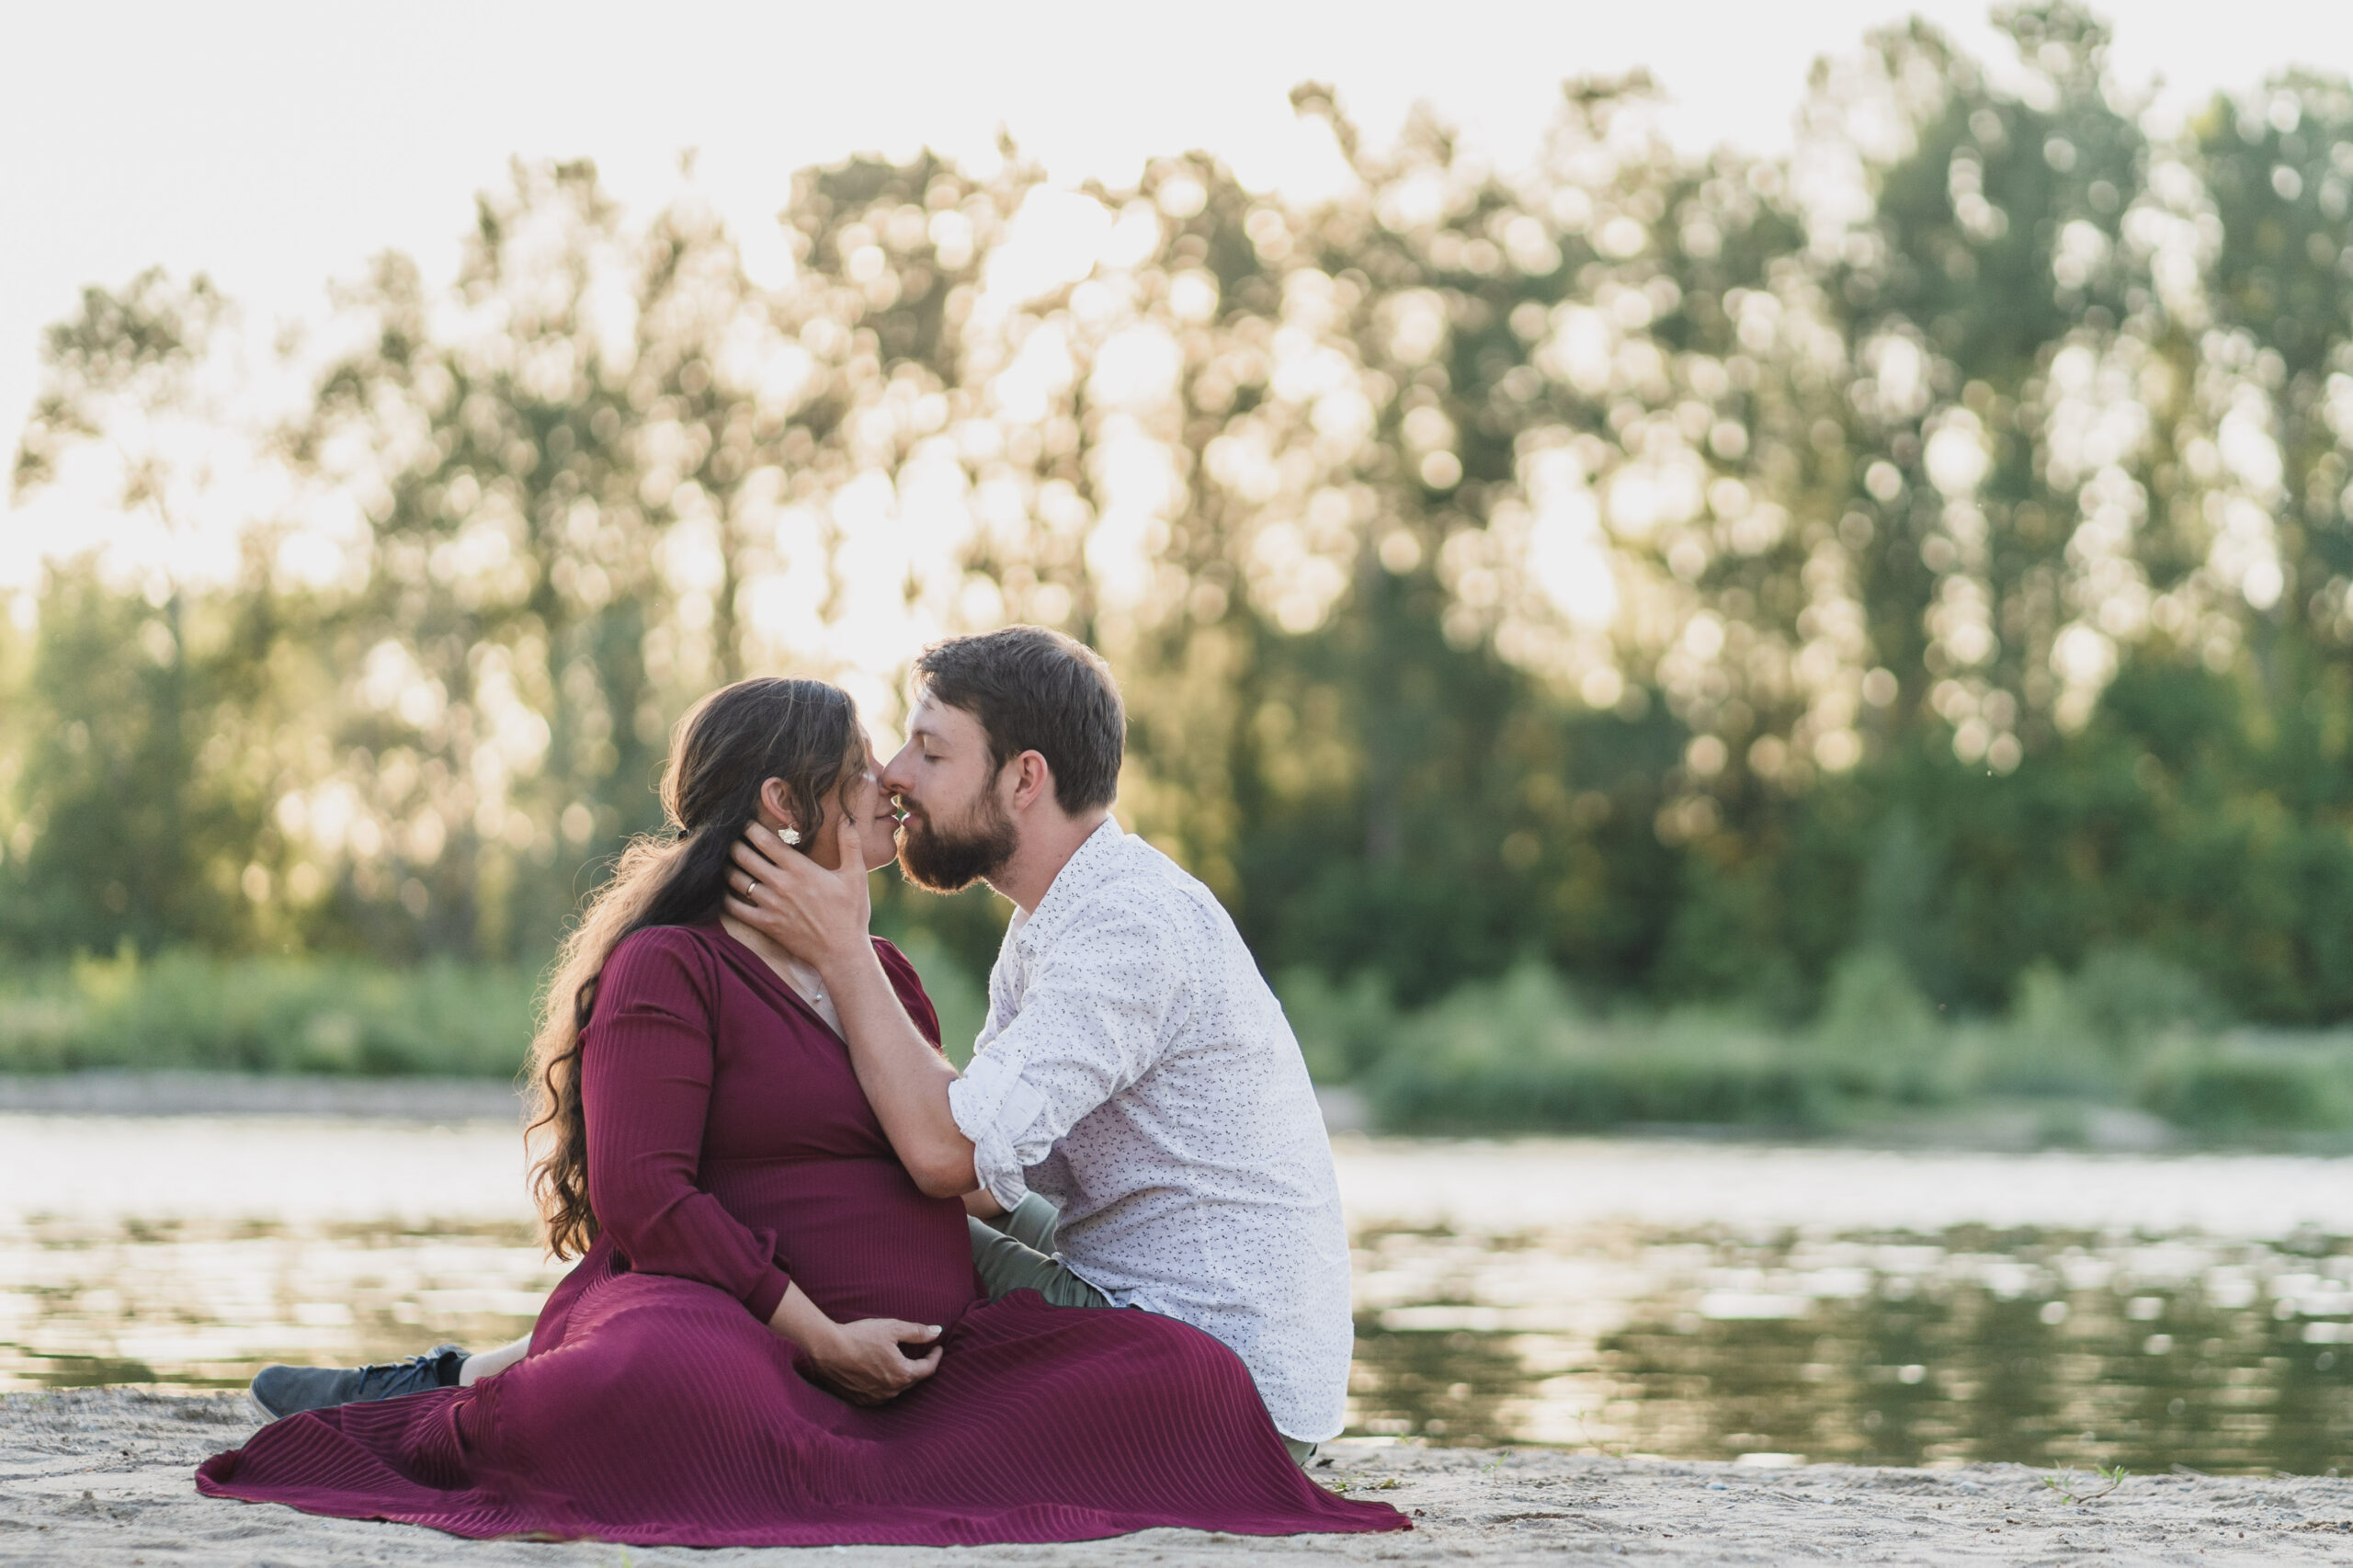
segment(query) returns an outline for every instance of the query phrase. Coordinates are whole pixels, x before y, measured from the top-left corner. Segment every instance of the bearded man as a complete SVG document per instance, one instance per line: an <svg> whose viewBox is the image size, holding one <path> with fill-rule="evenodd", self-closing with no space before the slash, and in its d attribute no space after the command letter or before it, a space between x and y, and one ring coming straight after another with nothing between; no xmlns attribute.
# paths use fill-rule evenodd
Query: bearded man
<svg viewBox="0 0 2353 1568"><path fill-rule="evenodd" d="M900 864L916 884L948 892L983 880L1016 905L990 979L990 1012L968 1068L960 1074L922 1037L897 999L868 938L869 887L855 853L831 871L756 824L746 834L726 912L816 970L860 1083L897 1156L926 1193L965 1198L978 1275L992 1299L1025 1288L1067 1308L1139 1308L1180 1319L1223 1341L1249 1369L1276 1427L1301 1462L1341 1429L1352 1340L1347 1249L1328 1142L1295 1038L1230 918L1208 889L1110 816L1126 734L1124 710L1108 666L1091 651L1059 632L1026 626L937 643L917 661L907 742L880 778L901 809ZM271 1368L256 1380L255 1394L275 1415L491 1376L522 1356L523 1342L472 1358L451 1346L405 1362L358 1369Z"/></svg>

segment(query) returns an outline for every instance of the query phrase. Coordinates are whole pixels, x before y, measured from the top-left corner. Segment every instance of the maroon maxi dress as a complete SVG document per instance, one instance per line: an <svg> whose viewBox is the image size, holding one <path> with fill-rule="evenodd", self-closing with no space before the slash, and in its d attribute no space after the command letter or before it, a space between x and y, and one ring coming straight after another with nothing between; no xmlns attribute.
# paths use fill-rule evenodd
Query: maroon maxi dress
<svg viewBox="0 0 2353 1568"><path fill-rule="evenodd" d="M1257 1534L1409 1528L1394 1508L1332 1495L1292 1465L1239 1358L1194 1327L1142 1312L1053 1308L1030 1290L986 1302L972 1265L961 1203L923 1196L892 1153L836 1035L752 951L714 926L641 930L611 955L583 1046L591 1197L603 1233L545 1304L525 1360L481 1384L291 1415L199 1467L199 1491L336 1517L415 1522L474 1539L525 1534L652 1545L946 1544L1085 1540L1165 1525ZM817 1384L793 1346L766 1325L790 1280L837 1322L884 1315L943 1327L940 1369L887 1405L853 1407ZM875 944L910 1014L936 1042L937 1018L904 956Z"/></svg>

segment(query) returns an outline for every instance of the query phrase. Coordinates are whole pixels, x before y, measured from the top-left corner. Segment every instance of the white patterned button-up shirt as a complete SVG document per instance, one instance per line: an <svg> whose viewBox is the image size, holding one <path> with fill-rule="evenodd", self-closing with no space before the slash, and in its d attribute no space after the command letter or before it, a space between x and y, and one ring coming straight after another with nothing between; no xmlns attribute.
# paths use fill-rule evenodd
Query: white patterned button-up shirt
<svg viewBox="0 0 2353 1568"><path fill-rule="evenodd" d="M1060 1255L1065 1265L1120 1306L1136 1306L1190 1324L1227 1344L1250 1370L1277 1428L1293 1439L1322 1442L1341 1431L1352 1342L1348 1251L1328 1141L1296 1038L1226 913L1208 889L1157 850L1108 820L1073 854L1032 914L1014 913L990 979L990 1013L965 1075L949 1090L954 1120L975 1145L978 1179L1008 1210L1032 1188L1061 1206Z"/></svg>

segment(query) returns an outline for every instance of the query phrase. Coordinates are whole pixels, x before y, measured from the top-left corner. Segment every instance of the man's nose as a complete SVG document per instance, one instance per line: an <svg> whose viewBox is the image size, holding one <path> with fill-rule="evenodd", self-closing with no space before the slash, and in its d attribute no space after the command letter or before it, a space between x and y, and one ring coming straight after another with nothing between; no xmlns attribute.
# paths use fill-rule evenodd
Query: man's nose
<svg viewBox="0 0 2353 1568"><path fill-rule="evenodd" d="M903 794L911 789L913 781L908 768L904 766L915 748L911 741L891 758L878 776L879 786L887 794Z"/></svg>

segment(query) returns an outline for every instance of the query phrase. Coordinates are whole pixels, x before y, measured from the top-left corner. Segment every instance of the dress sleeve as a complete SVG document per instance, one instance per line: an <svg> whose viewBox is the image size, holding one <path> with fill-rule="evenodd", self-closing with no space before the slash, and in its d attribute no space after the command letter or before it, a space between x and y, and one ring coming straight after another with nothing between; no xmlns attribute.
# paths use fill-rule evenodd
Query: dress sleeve
<svg viewBox="0 0 2353 1568"><path fill-rule="evenodd" d="M638 934L617 949L603 972L583 1050L582 1091L587 1131L589 1199L597 1219L636 1270L701 1280L733 1296L765 1324L790 1285L776 1260L776 1235L746 1227L696 1182L714 1070L714 981L687 937L658 930Z"/></svg>
<svg viewBox="0 0 2353 1568"><path fill-rule="evenodd" d="M1186 996L1187 970L1176 937L1161 912L1142 908L1107 910L1086 921L1085 941L1065 941L1045 958L1029 980L1017 1012L978 1052L949 1091L952 1119L975 1148L975 1173L981 1184L1009 1211L1028 1194L1025 1168L1039 1164L1078 1120L1142 1077L1157 1061Z"/></svg>

